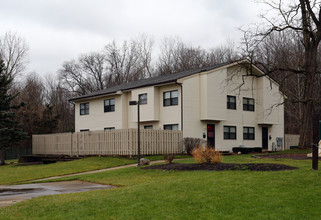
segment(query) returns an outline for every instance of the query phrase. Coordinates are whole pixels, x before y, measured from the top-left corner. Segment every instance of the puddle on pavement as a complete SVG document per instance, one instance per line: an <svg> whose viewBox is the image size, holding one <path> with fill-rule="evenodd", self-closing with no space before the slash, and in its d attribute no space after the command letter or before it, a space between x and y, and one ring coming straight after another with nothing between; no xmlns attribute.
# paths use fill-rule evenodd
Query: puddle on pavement
<svg viewBox="0 0 321 220"><path fill-rule="evenodd" d="M90 191L114 188L114 186L97 184L88 182L76 181L64 181L62 182L38 183L33 184L11 185L10 186L4 185L0 185L0 207L8 206L14 204L18 202L45 195L53 195L65 193L72 193Z"/></svg>

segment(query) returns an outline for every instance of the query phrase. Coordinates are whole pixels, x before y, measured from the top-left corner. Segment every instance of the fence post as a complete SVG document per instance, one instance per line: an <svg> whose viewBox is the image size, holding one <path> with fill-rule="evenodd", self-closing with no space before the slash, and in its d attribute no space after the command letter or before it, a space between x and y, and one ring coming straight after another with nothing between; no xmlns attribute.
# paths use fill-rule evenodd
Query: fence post
<svg viewBox="0 0 321 220"><path fill-rule="evenodd" d="M314 144L312 144L312 166L313 170L318 170L318 146Z"/></svg>

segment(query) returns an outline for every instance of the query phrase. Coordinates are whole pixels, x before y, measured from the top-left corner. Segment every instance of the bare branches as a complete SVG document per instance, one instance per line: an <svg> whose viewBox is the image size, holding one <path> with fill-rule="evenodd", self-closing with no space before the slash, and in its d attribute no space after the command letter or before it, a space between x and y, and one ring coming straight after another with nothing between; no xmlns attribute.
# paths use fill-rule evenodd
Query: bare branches
<svg viewBox="0 0 321 220"><path fill-rule="evenodd" d="M157 67L157 71L159 75L164 75L171 74L177 72L198 68L205 66L215 65L216 64L239 59L238 55L234 48L235 48L233 42L227 42L227 45L211 49L212 50L206 50L199 47L188 46L179 39L175 38L165 38L162 45L161 52L158 60Z"/></svg>
<svg viewBox="0 0 321 220"><path fill-rule="evenodd" d="M0 55L4 61L5 63L6 68L5 73L9 75L14 78L22 73L25 69L27 61L28 51L28 46L24 39L20 37L15 33L8 32L1 36L0 37Z"/></svg>
<svg viewBox="0 0 321 220"><path fill-rule="evenodd" d="M312 118L317 109L321 110L321 103L318 101L321 99L320 78L321 61L318 50L321 39L321 26L320 21L321 13L319 0L304 0L282 1L283 0L271 1L263 0L262 3L270 7L273 16L262 15L265 22L264 26L258 26L244 32L246 45L245 49L251 60L255 60L258 66L280 83L280 88L285 92L288 97L286 104L287 106L286 110L291 109L291 111L285 112L289 115L296 113L297 119L300 119L301 124L300 131L301 136L300 143L300 147L307 147L312 141Z"/></svg>
<svg viewBox="0 0 321 220"><path fill-rule="evenodd" d="M88 54L83 54L79 56L78 60L73 60L65 62L59 72L59 77L62 84L70 91L77 95L81 95L105 89L112 86L152 76L153 74L153 69L151 65L152 49L153 41L146 36L143 35L135 40L128 41L124 41L122 45L118 45L115 41L106 45L102 52L96 52Z"/></svg>

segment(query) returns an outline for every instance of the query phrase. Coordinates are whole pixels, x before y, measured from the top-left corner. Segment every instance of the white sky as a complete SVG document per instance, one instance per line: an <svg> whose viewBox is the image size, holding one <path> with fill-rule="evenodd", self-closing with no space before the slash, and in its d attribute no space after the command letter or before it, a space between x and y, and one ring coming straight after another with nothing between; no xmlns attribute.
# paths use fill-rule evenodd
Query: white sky
<svg viewBox="0 0 321 220"><path fill-rule="evenodd" d="M82 53L102 50L104 46L114 40L119 43L137 37L142 34L147 34L155 40L154 51L164 37L179 37L183 42L195 46L200 46L206 49L224 44L228 38L238 43L243 35L237 28L242 26L246 27L257 20L260 6L252 0L45 0L0 0L0 36L9 31L16 33L28 42L30 52L28 70L36 72L41 75L50 74L55 74L64 61L75 59Z"/></svg>

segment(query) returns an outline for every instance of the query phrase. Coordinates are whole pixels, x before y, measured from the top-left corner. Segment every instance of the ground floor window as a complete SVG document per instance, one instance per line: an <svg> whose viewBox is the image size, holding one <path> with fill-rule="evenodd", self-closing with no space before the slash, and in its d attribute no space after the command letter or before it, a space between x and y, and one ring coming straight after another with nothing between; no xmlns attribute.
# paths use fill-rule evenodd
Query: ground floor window
<svg viewBox="0 0 321 220"><path fill-rule="evenodd" d="M89 129L81 129L80 132L84 132L91 131Z"/></svg>
<svg viewBox="0 0 321 220"><path fill-rule="evenodd" d="M153 129L153 125L144 125L144 129Z"/></svg>
<svg viewBox="0 0 321 220"><path fill-rule="evenodd" d="M255 128L253 127L243 127L243 139L246 140L255 140Z"/></svg>
<svg viewBox="0 0 321 220"><path fill-rule="evenodd" d="M105 127L104 130L115 130L115 127Z"/></svg>
<svg viewBox="0 0 321 220"><path fill-rule="evenodd" d="M224 126L224 139L227 140L236 140L236 126Z"/></svg>
<svg viewBox="0 0 321 220"><path fill-rule="evenodd" d="M168 125L164 125L164 130L178 130L178 124L166 124Z"/></svg>

